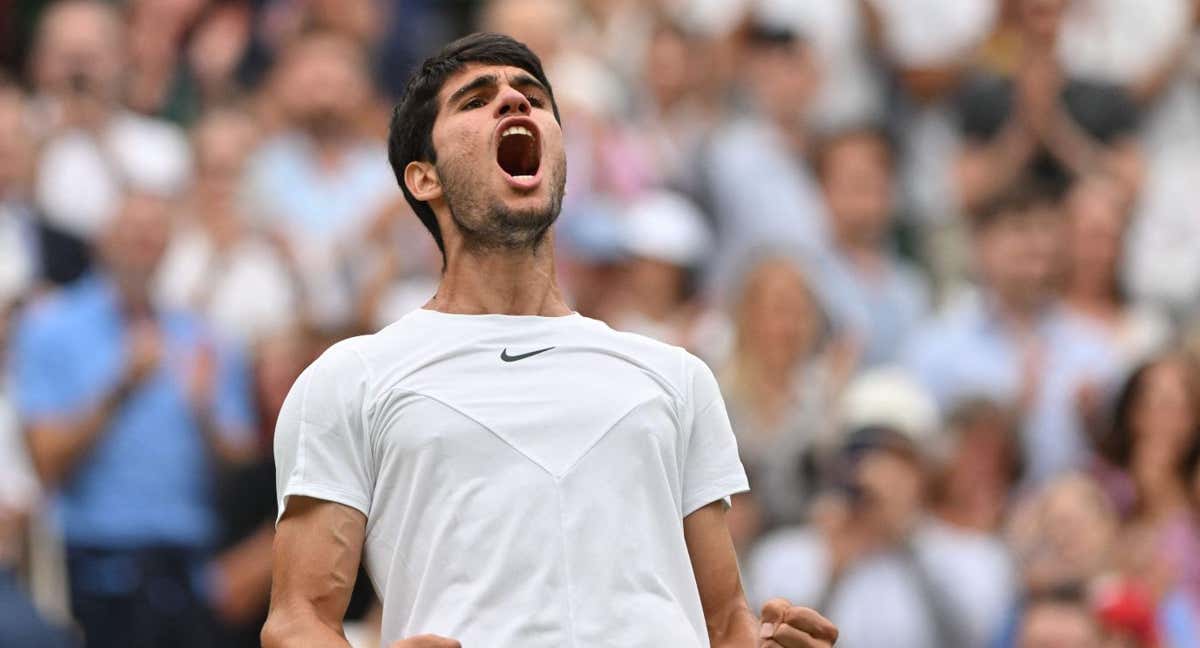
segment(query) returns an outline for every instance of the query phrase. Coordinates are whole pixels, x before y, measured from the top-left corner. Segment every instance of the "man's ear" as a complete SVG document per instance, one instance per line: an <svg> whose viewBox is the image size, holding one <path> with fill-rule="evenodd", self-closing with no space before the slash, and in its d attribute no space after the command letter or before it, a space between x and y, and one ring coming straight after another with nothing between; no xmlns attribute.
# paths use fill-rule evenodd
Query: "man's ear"
<svg viewBox="0 0 1200 648"><path fill-rule="evenodd" d="M423 161L412 161L405 167L404 174L405 185L414 198L420 201L427 202L440 198L443 192L441 183L434 164Z"/></svg>

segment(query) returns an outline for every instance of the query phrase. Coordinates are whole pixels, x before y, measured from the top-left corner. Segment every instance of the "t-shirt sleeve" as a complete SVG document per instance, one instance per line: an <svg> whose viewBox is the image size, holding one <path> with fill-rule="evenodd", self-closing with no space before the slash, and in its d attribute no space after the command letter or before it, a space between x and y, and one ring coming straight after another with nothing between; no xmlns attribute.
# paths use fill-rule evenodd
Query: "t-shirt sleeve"
<svg viewBox="0 0 1200 648"><path fill-rule="evenodd" d="M291 389L280 412L274 440L278 506L278 516L282 516L290 496L299 495L335 502L354 508L368 516L374 483L375 469L364 405L368 380L367 367L359 355L343 342L331 348L303 373Z"/></svg>
<svg viewBox="0 0 1200 648"><path fill-rule="evenodd" d="M72 413L84 406L84 399L78 389L72 390L72 381L64 379L64 368L72 367L70 354L66 351L67 347L54 333L58 330L49 322L30 313L17 321L10 352L8 372L14 395L14 401L18 416L26 422L38 422Z"/></svg>
<svg viewBox="0 0 1200 648"><path fill-rule="evenodd" d="M686 421L690 427L684 463L682 509L684 517L709 503L726 498L733 494L749 490L748 479L738 454L738 449L724 401L714 375L708 367L696 357L689 355L687 359L691 375L690 411Z"/></svg>

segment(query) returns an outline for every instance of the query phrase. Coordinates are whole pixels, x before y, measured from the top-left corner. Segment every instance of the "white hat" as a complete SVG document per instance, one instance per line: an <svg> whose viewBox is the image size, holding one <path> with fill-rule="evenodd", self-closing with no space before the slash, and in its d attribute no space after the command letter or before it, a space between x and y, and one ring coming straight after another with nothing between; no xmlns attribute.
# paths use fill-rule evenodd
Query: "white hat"
<svg viewBox="0 0 1200 648"><path fill-rule="evenodd" d="M625 247L629 254L658 260L686 267L692 267L701 263L712 247L712 236L699 209L685 197L671 191L659 190L645 193L627 210L625 221Z"/></svg>
<svg viewBox="0 0 1200 648"><path fill-rule="evenodd" d="M865 427L886 427L902 434L926 454L937 455L942 451L941 422L937 404L932 395L906 371L897 367L881 367L865 371L850 382L842 397L840 408L840 428L845 435Z"/></svg>

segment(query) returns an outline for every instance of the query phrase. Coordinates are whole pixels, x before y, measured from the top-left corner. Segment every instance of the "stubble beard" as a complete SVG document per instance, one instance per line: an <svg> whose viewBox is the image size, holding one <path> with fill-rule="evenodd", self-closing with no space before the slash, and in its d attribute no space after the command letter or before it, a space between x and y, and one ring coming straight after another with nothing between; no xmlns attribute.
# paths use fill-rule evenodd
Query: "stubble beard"
<svg viewBox="0 0 1200 648"><path fill-rule="evenodd" d="M544 206L521 210L512 210L498 197L490 196L484 183L474 180L469 172L459 169L453 164L438 165L438 174L444 184L444 196L452 218L468 249L476 251L505 251L536 250L545 238L546 233L560 213L565 185L566 163L564 155L550 171L546 180L550 185L550 194Z"/></svg>

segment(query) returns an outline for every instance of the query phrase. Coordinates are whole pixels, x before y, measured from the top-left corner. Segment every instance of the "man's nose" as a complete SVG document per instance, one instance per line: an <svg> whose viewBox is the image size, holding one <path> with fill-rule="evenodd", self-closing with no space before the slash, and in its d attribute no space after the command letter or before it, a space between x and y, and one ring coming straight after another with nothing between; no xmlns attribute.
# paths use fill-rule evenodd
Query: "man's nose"
<svg viewBox="0 0 1200 648"><path fill-rule="evenodd" d="M529 114L531 110L531 106L527 98L524 94L509 86L501 88L498 104L496 116L500 117L518 114Z"/></svg>

